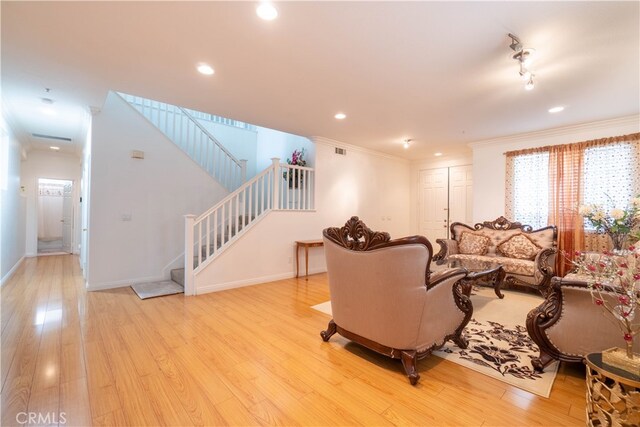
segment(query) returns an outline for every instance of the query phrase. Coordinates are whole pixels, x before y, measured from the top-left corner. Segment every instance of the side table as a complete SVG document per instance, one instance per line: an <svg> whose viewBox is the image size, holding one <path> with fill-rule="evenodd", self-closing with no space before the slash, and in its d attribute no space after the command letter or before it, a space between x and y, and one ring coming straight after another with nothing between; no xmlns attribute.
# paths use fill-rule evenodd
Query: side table
<svg viewBox="0 0 640 427"><path fill-rule="evenodd" d="M308 280L308 252L310 247L323 247L323 240L302 240L300 241L296 241L296 278L299 277L299 251L300 247L303 247L305 251L305 280Z"/></svg>
<svg viewBox="0 0 640 427"><path fill-rule="evenodd" d="M588 426L612 426L630 427L640 425L640 372L634 374L602 363L602 353L590 353L585 357L587 394L586 417Z"/></svg>

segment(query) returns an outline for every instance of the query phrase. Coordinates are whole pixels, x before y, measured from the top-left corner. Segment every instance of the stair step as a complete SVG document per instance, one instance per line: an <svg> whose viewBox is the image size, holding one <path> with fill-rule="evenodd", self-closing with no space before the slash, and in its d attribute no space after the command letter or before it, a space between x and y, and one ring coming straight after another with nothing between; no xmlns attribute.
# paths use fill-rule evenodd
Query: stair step
<svg viewBox="0 0 640 427"><path fill-rule="evenodd" d="M171 280L183 286L184 288L184 283L185 269L183 268L179 268L177 269L172 269L171 272Z"/></svg>

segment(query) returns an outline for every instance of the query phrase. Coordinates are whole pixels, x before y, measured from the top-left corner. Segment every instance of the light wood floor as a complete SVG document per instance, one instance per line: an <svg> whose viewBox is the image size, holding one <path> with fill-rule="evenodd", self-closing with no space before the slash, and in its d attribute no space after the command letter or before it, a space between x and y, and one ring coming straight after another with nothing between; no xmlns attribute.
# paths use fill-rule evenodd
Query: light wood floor
<svg viewBox="0 0 640 427"><path fill-rule="evenodd" d="M419 363L422 379L417 387L410 386L399 363L363 349L336 335L326 344L318 337L329 318L309 307L329 299L326 275L311 276L308 281L292 279L189 298L179 295L140 301L130 288L86 293L75 255L28 258L1 290L2 362L2 425L15 425L18 412L65 414L66 425L446 425L584 425L585 398L584 371L580 365L562 365L549 399L541 398L434 356Z"/></svg>

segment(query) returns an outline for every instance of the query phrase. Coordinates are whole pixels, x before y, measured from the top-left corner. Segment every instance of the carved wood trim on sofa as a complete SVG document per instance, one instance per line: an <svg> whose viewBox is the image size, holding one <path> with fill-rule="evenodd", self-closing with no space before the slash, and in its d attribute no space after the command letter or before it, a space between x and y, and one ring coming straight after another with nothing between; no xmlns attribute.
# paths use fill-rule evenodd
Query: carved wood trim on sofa
<svg viewBox="0 0 640 427"><path fill-rule="evenodd" d="M465 295L461 285L458 283L453 286L453 297L456 305L464 315L463 320L453 333L446 335L443 339L430 347L419 351L415 349L401 349L389 347L367 338L354 333L337 325L333 319L329 322L326 330L320 332L323 341L327 342L336 332L346 338L380 354L396 359L400 359L411 384L416 385L420 377L417 371L417 361L429 356L433 351L443 346L446 341L451 340L461 348L466 349L468 345L467 340L463 335L463 331L473 315L473 307L469 298ZM392 240L387 232L376 232L369 229L357 216L353 216L340 228L336 227L328 228L323 231L323 236L329 240L344 248L355 251L369 251L396 246L415 244L422 244L427 248L428 254L425 276L425 287L427 291L432 289L458 274L462 280L466 275L466 269L454 269L438 276L436 280L430 283L430 265L433 249L431 244L425 236L413 236Z"/></svg>
<svg viewBox="0 0 640 427"><path fill-rule="evenodd" d="M510 286L518 286L537 289L545 297L550 291L551 280L555 273L555 261L549 262L554 257L557 252L557 227L553 226L543 227L535 230L529 225L524 225L519 222L507 220L504 216L501 216L492 221L485 221L481 223L476 223L473 227L460 222L455 222L450 225L450 239L437 239L436 241L440 246L439 252L433 257L434 261L439 261L443 260L449 256L449 246L453 241L457 241L456 229L460 227L473 232L485 229L504 231L511 230L519 230L524 234L536 233L547 230L553 230L552 247L543 249L536 257L536 263L535 267L542 278L538 283L532 284L522 280L517 277L507 273L505 279L505 283Z"/></svg>

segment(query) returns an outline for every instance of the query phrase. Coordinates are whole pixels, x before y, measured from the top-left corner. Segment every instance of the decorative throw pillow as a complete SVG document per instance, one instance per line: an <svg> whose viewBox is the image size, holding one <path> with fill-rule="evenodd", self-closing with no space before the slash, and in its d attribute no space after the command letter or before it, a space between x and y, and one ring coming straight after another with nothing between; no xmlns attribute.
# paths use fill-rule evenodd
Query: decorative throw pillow
<svg viewBox="0 0 640 427"><path fill-rule="evenodd" d="M484 255L487 253L491 240L489 237L479 234L468 232L463 232L458 243L458 251L462 254Z"/></svg>
<svg viewBox="0 0 640 427"><path fill-rule="evenodd" d="M541 248L540 246L535 243L527 236L521 233L518 233L505 240L497 245L498 251L507 257L512 258L533 260Z"/></svg>

